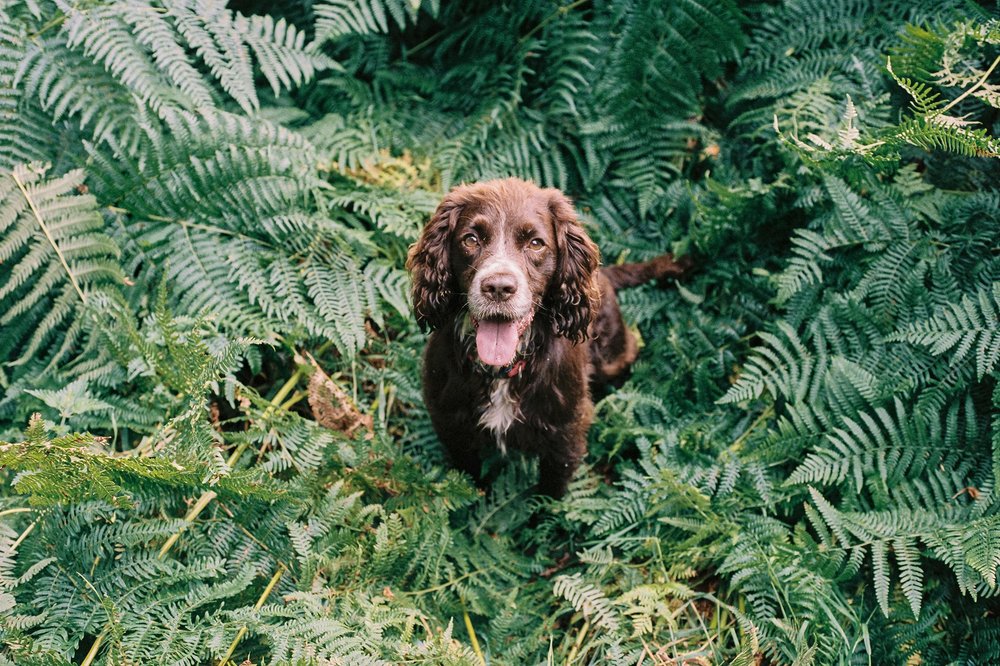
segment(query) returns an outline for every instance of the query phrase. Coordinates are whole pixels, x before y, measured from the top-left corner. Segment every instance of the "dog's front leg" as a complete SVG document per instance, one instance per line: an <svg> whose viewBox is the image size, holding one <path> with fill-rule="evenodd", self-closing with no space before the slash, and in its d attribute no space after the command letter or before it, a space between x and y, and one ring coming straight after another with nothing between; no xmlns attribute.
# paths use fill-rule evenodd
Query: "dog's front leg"
<svg viewBox="0 0 1000 666"><path fill-rule="evenodd" d="M573 432L563 436L557 436L555 440L544 447L539 459L539 480L537 488L539 493L558 499L564 495L573 476L586 454L586 434Z"/></svg>
<svg viewBox="0 0 1000 666"><path fill-rule="evenodd" d="M453 433L447 436L441 437L450 463L454 467L466 473L471 477L478 487L483 488L488 485L483 475L483 457L479 447L474 444L475 439L474 432L470 430L467 434Z"/></svg>

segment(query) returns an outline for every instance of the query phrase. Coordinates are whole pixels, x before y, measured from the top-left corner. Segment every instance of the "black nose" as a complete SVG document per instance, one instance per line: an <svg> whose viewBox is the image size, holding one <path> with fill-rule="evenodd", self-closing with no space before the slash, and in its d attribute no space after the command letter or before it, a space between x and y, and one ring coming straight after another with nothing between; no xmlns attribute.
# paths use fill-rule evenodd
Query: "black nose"
<svg viewBox="0 0 1000 666"><path fill-rule="evenodd" d="M499 302L505 301L511 298L517 290L516 282L513 275L504 273L488 276L481 282L481 292L489 299Z"/></svg>

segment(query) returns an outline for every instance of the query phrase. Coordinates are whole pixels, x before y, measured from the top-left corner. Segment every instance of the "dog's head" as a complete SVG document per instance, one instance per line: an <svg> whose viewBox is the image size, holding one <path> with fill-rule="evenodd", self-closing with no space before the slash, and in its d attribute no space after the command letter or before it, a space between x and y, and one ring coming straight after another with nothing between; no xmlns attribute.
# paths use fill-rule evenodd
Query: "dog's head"
<svg viewBox="0 0 1000 666"><path fill-rule="evenodd" d="M407 265L413 277L413 301L419 323L434 328L444 325L465 307L477 328L477 347L482 361L490 365L505 365L514 356L519 339L533 321L547 320L553 332L575 341L583 340L600 304L596 276L600 253L581 225L569 200L556 189L543 189L520 179L505 179L460 186L445 196L409 254Z"/></svg>

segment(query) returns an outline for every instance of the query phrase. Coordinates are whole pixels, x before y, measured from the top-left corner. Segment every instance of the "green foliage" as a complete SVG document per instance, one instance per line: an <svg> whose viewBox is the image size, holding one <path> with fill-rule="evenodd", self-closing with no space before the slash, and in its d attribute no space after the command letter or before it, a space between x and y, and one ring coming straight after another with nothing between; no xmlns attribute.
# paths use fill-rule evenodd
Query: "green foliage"
<svg viewBox="0 0 1000 666"><path fill-rule="evenodd" d="M1000 17L969 3L789 0L782 2L412 2L373 0L273 4L169 1L0 2L0 464L0 664L248 663L253 664L997 663L998 659L1000 359L1000 202L995 131L1000 95ZM419 395L421 335L411 317L404 256L445 189L456 183L503 175L528 177L572 194L608 264L675 251L691 256L696 269L675 288L645 285L618 295L644 344L626 385L600 388L588 459L562 501L532 497L537 465L517 457L504 463L488 493L447 467Z"/></svg>
<svg viewBox="0 0 1000 666"><path fill-rule="evenodd" d="M217 472L193 461L186 467L178 462L178 457L171 460L163 458L116 457L103 450L103 441L89 435L67 435L51 440L46 438L45 427L40 415L35 414L25 433L26 441L19 443L0 443L0 463L9 470L20 472L11 479L11 488L21 494L28 495L31 503L48 505L85 500L101 500L115 507L134 505L125 492L126 486L138 486L150 481L165 487L175 486L192 488L206 482L224 492L234 492L243 497L258 497L270 499L280 494L263 487L255 475L245 474L220 476Z"/></svg>
<svg viewBox="0 0 1000 666"><path fill-rule="evenodd" d="M64 362L83 332L87 301L98 297L94 292L117 287L122 281L118 247L104 231L104 224L94 197L78 193L84 178L83 170L74 170L54 179L44 179L46 168L36 165L18 165L5 174L0 186L0 229L3 240L0 251L2 285L0 297L5 307L0 322L6 332L0 350L11 366L22 366L32 361L49 367Z"/></svg>
<svg viewBox="0 0 1000 666"><path fill-rule="evenodd" d="M907 330L889 339L893 341L904 341L929 347L932 354L939 355L954 349L952 364L960 364L974 348L977 377L981 380L993 372L1000 356L1000 285L994 283L991 290L981 290L971 297L963 293L961 302L943 305L939 314L925 321L912 324Z"/></svg>

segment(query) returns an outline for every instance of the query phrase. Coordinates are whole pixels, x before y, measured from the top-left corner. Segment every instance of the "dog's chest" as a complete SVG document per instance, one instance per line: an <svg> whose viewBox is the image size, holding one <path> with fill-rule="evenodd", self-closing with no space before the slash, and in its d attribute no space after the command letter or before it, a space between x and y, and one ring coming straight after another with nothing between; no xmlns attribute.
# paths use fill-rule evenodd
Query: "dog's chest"
<svg viewBox="0 0 1000 666"><path fill-rule="evenodd" d="M501 453L506 454L506 433L515 422L521 419L520 401L513 391L511 381L504 379L494 379L490 385L479 421L480 426L492 432Z"/></svg>

